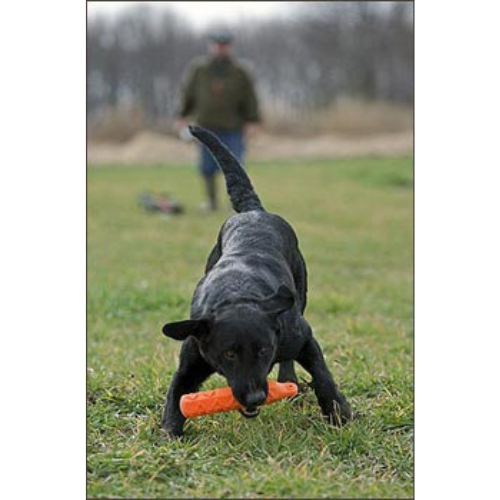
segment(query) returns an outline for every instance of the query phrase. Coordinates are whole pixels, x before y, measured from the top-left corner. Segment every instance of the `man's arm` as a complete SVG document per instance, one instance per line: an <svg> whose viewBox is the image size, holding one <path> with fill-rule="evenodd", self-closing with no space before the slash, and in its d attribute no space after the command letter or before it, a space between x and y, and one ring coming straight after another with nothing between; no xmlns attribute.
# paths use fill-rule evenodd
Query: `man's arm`
<svg viewBox="0 0 500 500"><path fill-rule="evenodd" d="M181 86L179 102L179 106L176 114L178 126L182 122L181 129L188 116L193 113L196 107L196 95L195 91L198 69L198 64L191 64L187 70L182 82Z"/></svg>
<svg viewBox="0 0 500 500"><path fill-rule="evenodd" d="M254 85L252 78L249 73L243 70L243 104L242 108L243 118L246 123L251 123L256 124L261 122L261 117L260 113L258 100Z"/></svg>

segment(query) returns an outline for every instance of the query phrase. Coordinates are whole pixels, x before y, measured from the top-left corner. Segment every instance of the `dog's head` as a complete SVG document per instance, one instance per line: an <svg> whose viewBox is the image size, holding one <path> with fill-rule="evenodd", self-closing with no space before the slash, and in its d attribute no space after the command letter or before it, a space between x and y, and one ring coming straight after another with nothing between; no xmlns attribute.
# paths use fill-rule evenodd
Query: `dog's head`
<svg viewBox="0 0 500 500"><path fill-rule="evenodd" d="M219 308L206 318L168 323L163 327L163 334L176 340L184 340L190 336L194 336L198 342L201 355L217 372L225 376L235 397L246 409L241 412L246 416L257 416L258 407L264 403L268 394L267 376L272 368L278 344L278 316L294 306L294 295L286 286L280 286L276 294L257 302L244 302L237 304L229 304Z"/></svg>

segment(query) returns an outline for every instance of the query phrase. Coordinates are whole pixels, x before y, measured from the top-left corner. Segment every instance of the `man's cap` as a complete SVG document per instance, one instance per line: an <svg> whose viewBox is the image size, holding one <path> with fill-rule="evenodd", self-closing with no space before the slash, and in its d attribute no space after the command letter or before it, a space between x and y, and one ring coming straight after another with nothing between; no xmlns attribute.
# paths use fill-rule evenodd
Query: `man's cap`
<svg viewBox="0 0 500 500"><path fill-rule="evenodd" d="M224 31L217 31L219 32L214 32L209 35L209 37L210 41L221 44L229 44L233 42L234 38L232 34L228 32Z"/></svg>

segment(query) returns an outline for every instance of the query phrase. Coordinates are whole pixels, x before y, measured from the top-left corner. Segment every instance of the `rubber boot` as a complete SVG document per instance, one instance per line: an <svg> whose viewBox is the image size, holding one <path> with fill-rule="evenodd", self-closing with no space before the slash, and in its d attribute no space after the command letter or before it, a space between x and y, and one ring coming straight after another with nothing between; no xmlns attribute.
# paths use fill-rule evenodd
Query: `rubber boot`
<svg viewBox="0 0 500 500"><path fill-rule="evenodd" d="M217 202L217 192L216 177L216 173L211 175L203 175L208 203L208 209L214 211L218 209Z"/></svg>

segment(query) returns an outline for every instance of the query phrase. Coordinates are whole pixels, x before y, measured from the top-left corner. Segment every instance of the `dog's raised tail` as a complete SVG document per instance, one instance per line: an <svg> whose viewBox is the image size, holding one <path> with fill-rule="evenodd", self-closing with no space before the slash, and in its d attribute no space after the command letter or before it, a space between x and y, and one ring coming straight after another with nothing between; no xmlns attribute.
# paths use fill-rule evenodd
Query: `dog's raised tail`
<svg viewBox="0 0 500 500"><path fill-rule="evenodd" d="M228 194L230 198L234 210L239 213L255 210L264 210L259 198L255 192L248 176L241 164L237 159L219 139L214 134L199 126L189 126L190 133L204 145L207 147L218 163L224 174Z"/></svg>

